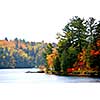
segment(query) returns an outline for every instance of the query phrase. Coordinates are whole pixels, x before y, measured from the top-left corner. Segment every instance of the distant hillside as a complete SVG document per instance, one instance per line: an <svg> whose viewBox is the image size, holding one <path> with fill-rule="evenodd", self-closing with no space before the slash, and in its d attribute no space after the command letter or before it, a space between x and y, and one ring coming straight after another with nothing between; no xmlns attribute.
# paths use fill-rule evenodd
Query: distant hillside
<svg viewBox="0 0 100 100"><path fill-rule="evenodd" d="M44 51L45 53L45 48L47 47L48 43L44 43L44 41L40 42L30 42L16 38L17 39L8 41L7 37L5 40L0 40L0 68L32 68L36 66L43 65L45 65L45 58L43 56ZM54 42L53 45L56 45Z"/></svg>

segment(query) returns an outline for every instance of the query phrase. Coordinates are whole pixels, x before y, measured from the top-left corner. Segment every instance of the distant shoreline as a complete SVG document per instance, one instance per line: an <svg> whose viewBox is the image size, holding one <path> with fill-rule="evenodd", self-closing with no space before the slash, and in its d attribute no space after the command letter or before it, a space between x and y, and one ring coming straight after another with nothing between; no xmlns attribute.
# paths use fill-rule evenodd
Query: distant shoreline
<svg viewBox="0 0 100 100"><path fill-rule="evenodd" d="M36 68L34 67L22 67L10 68L3 68L5 67L1 68L0 69L21 69L28 68L26 69L31 68Z"/></svg>

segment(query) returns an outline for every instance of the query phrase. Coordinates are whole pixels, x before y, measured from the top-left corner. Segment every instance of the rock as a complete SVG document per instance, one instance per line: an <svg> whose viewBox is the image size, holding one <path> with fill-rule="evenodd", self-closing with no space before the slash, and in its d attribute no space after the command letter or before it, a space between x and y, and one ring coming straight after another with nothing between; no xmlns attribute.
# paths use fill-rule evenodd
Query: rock
<svg viewBox="0 0 100 100"><path fill-rule="evenodd" d="M44 71L38 71L34 72L32 71L28 71L24 73L44 73Z"/></svg>

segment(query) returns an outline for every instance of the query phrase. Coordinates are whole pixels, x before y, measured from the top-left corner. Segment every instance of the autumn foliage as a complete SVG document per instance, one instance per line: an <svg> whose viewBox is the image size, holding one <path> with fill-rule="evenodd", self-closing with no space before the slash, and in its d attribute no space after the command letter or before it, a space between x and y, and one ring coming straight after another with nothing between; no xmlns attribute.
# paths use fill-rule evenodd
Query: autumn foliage
<svg viewBox="0 0 100 100"><path fill-rule="evenodd" d="M96 75L100 75L100 41L100 21L95 21L97 20L92 17L89 17L88 19L77 17L79 16L74 16L73 18L69 20L69 21L65 26L63 29L63 33L57 33L58 44L57 45L58 55L59 55L57 59L55 60L55 53L53 53L53 52L47 55L47 58L48 66L53 68L56 69L59 67L58 69L60 70L61 74L66 75L68 75L68 73L72 73L72 74L76 72L77 74L78 72L82 75L88 73ZM54 61L57 61L55 63L54 65Z"/></svg>
<svg viewBox="0 0 100 100"><path fill-rule="evenodd" d="M7 38L4 40L0 40L0 68L22 68L33 67L41 65L44 65L45 64L45 60L42 55L42 53L46 50L43 48L47 46L47 43L41 42L30 42L16 38L15 40L8 40Z"/></svg>
<svg viewBox="0 0 100 100"><path fill-rule="evenodd" d="M54 59L58 56L58 52L57 52L56 48L52 48L52 53L48 55L46 56L48 57L46 57L49 68L53 68L54 66Z"/></svg>

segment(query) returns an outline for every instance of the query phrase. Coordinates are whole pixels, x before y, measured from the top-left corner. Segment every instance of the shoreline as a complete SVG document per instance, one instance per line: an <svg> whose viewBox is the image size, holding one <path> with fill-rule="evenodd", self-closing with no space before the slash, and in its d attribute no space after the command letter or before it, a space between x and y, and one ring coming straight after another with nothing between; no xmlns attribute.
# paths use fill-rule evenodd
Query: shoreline
<svg viewBox="0 0 100 100"><path fill-rule="evenodd" d="M61 74L51 73L46 73L43 71L28 71L24 73L44 73L50 75L65 76L66 77L85 77L96 78L100 78L100 76L98 75L92 75L80 74L63 74L59 73Z"/></svg>

